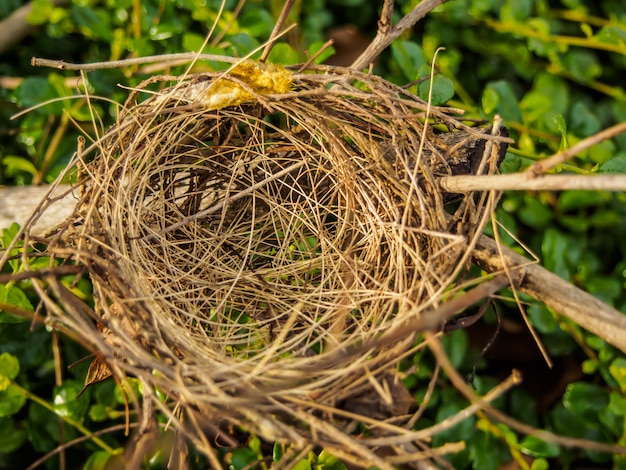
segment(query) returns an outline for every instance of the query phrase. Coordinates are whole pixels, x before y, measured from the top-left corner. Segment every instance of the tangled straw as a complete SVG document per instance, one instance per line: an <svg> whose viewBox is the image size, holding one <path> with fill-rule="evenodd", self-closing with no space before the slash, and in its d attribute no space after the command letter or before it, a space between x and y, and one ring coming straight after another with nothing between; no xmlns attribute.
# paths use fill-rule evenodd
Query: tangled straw
<svg viewBox="0 0 626 470"><path fill-rule="evenodd" d="M54 319L89 342L117 377L126 372L142 379L146 396L159 389L172 399L160 407L209 456L213 455L200 416L218 426L239 425L268 439L292 442L301 448L318 443L354 462L373 462L385 468L389 465L363 444L346 440L345 423L356 417L369 425L403 412L388 389L396 382L393 372L399 358L414 346L414 332L408 330L404 339L332 362L324 359L356 345L363 345L440 304L466 265L469 242L480 232L492 209L483 197L467 194L451 210L445 206L454 196L440 192L436 176L496 171L497 162L488 158L492 135L466 127L446 109L431 108L424 101L383 79L348 69L315 66L297 75L283 68L246 62L220 73L185 76L161 91L150 91L152 85L172 77L153 77L132 92L116 124L80 157L81 197L75 212L50 240L49 252L86 268L93 282L96 307L93 314L57 282L50 280L62 307ZM373 392L381 404L376 410L359 414L348 403ZM386 428L385 435L407 431L399 425ZM479 159L467 158L470 148Z"/></svg>

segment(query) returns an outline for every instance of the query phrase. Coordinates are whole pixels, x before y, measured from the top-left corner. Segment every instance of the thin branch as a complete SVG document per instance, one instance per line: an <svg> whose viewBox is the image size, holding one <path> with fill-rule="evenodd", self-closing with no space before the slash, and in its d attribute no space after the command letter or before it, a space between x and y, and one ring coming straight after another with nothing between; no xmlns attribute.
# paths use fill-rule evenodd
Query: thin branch
<svg viewBox="0 0 626 470"><path fill-rule="evenodd" d="M509 417L488 405L485 405L484 410L496 419L504 423L516 431L529 435L533 435L545 441L568 447L572 447L583 448L600 452L626 454L626 448L614 445L563 436L559 436L544 430L540 430ZM469 401L473 403L481 399L467 384L465 380L456 370L450 362L439 339L427 334L426 337L429 346L439 363L457 390L465 396Z"/></svg>
<svg viewBox="0 0 626 470"><path fill-rule="evenodd" d="M414 9L400 20L395 27L390 28L380 27L376 36L364 52L352 63L351 68L359 70L367 67L396 39L406 31L413 27L417 22L436 7L446 2L448 0L424 0L417 5ZM381 22L385 14L385 6L381 17ZM387 1L384 5L387 6Z"/></svg>
<svg viewBox="0 0 626 470"><path fill-rule="evenodd" d="M275 43L280 35L279 33L288 17L289 14L296 0L287 0L284 5L271 33L269 38L266 43L260 58L259 61L263 63L266 61Z"/></svg>
<svg viewBox="0 0 626 470"><path fill-rule="evenodd" d="M513 370L510 376L482 397L477 397L470 406L439 422L429 427L403 435L368 438L363 440L370 446L396 445L407 442L411 442L428 438L431 438L461 422L473 415L478 411L522 382L522 377L519 371Z"/></svg>
<svg viewBox="0 0 626 470"><path fill-rule="evenodd" d="M35 271L24 271L17 273L8 273L0 274L0 283L15 281L14 282L22 281L26 279L42 279L48 276L66 276L70 274L78 274L85 271L85 266L69 265L67 266L57 266L53 268L42 268Z"/></svg>
<svg viewBox="0 0 626 470"><path fill-rule="evenodd" d="M462 193L475 191L506 190L536 191L551 190L594 190L617 191L626 191L626 175L595 175L591 176L577 175L542 175L534 177L527 172L501 175L471 175L447 176L439 179L439 184L443 191L453 193Z"/></svg>
<svg viewBox="0 0 626 470"><path fill-rule="evenodd" d="M584 150L603 141L611 138L621 133L626 132L626 122L622 122L609 128L595 134L579 142L573 146L546 159L537 162L530 166L525 172L531 177L540 175L560 164L570 159Z"/></svg>
<svg viewBox="0 0 626 470"><path fill-rule="evenodd" d="M133 65L152 63L181 62L191 62L197 60L218 61L222 62L235 63L242 60L239 58L229 57L220 55L210 54L199 54L192 52L188 53L181 53L139 57L113 61L89 63L90 64L81 64L69 63L62 60L53 60L34 57L31 60L31 65L37 67L48 67L63 70L77 70L90 71L102 69L118 68Z"/></svg>
<svg viewBox="0 0 626 470"><path fill-rule="evenodd" d="M547 270L541 266L533 263L523 256L504 246L498 247L495 241L489 237L483 235L479 239L473 255L478 264L488 271L493 273L516 269L523 277L523 281L516 287L521 291L540 301L550 308L626 353L626 316L620 312Z"/></svg>
<svg viewBox="0 0 626 470"><path fill-rule="evenodd" d="M392 20L394 5L394 0L384 0L384 3L381 12L380 18L378 22L378 34L385 36L389 34L392 27Z"/></svg>

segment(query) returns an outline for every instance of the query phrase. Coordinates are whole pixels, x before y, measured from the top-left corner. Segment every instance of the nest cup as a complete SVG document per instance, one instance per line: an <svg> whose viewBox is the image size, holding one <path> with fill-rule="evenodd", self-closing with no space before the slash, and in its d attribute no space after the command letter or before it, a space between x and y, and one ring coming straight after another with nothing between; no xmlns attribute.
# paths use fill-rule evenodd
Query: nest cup
<svg viewBox="0 0 626 470"><path fill-rule="evenodd" d="M161 406L177 422L185 421L191 437L207 429L182 416L192 413L238 425L269 439L343 446L327 426L340 420L346 401L372 388L415 341L410 330L400 342L332 360L436 305L467 263L468 240L481 229L485 214L484 199L470 194L446 209L449 196L441 193L435 178L453 172L450 146L433 128L483 143L491 136L467 128L445 109L433 107L403 89L376 77L347 69L313 66L305 72L292 73L284 68L244 62L226 72L191 75L175 79L172 86L150 92L152 85L165 83L173 77L154 77L135 90L123 108L117 123L81 157L82 193L77 210L50 247L85 267L93 280L98 328L83 310L66 301L60 320L94 346L117 376L125 372L140 378L148 395L155 387L169 395L171 401ZM485 164L485 172L495 171L495 165ZM381 390L381 403L390 401Z"/></svg>

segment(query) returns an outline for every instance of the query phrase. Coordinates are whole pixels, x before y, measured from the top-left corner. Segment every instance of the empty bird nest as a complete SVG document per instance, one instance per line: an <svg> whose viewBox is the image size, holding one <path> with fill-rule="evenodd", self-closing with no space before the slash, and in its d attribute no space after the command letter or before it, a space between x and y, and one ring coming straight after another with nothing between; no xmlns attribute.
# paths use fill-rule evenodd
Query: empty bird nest
<svg viewBox="0 0 626 470"><path fill-rule="evenodd" d="M384 439L411 433L412 402L396 373L399 360L422 347L414 321L453 297L459 280L470 266L471 247L492 213L495 194L486 193L458 195L443 192L436 181L443 175L494 174L508 139L497 128L468 127L452 109L432 107L411 93L376 76L342 68L313 65L302 71L245 61L234 64L227 71L175 77L154 77L132 91L115 124L92 145L77 152L78 182L73 190L79 199L73 215L46 237L47 253L92 279L95 302L93 310L54 275L45 275L45 297L51 294L49 322L81 339L98 354L87 380L88 385L112 375L121 383L127 375L140 379L145 401L158 390L168 398L153 401L185 436L212 459L214 442L236 426L267 439L290 443L298 450L320 445L350 462L388 467L392 461L373 451ZM395 454L425 451L405 436ZM349 439L357 421L369 427L369 438ZM439 331L444 324L430 324L429 329Z"/></svg>

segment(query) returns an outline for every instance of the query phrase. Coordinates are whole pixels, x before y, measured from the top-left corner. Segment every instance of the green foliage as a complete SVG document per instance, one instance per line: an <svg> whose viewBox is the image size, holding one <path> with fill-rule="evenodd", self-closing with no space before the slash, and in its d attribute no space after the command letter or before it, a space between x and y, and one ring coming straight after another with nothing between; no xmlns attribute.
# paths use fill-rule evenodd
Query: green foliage
<svg viewBox="0 0 626 470"><path fill-rule="evenodd" d="M446 103L465 110L467 119L490 119L500 113L516 142L501 167L504 173L516 172L613 124L626 121L626 93L623 82L626 66L626 7L621 1L459 0L442 5L411 32L398 39L376 64L375 71L438 105ZM153 73L139 67L89 72L80 88L94 95L91 104L101 120L94 126L87 102L77 95L73 72L31 68L25 59L34 56L78 62L92 62L176 52L199 51L218 13L219 1L146 1L74 0L58 6L50 0L34 0L29 18L35 34L6 53L0 63L0 75L24 78L17 88L0 88L0 185L50 182L63 171L76 148L76 138L84 133L93 137L114 121L118 107L98 95L121 104L128 92L117 85L134 86ZM31 324L15 312L32 313L39 302L30 281L0 285L0 468L22 468L67 440L125 422L124 397L113 381L98 384L77 399L89 364L65 368L88 353L66 338L54 338L44 326ZM497 219L511 234L500 232L503 242L517 247L513 235L538 255L544 267L626 312L626 195L605 192L567 191L505 194L497 212ZM534 301L527 308L530 320L553 357L572 355L579 363L585 377L569 385L562 397L541 415L534 412L539 398L519 388L494 404L521 421L556 433L611 443L626 443L626 359L619 351ZM623 457L556 446L533 435L522 436L506 426L473 416L436 436L433 445L465 440L466 450L448 458L455 468L497 468L513 460L532 469L572 466L579 461L626 468ZM376 29L378 3L367 0L317 0L297 3L289 18L299 23L299 30L278 42L269 60L286 64L302 62L319 50L329 28L353 21L367 35ZM228 1L213 37L203 52L259 57L258 47L268 38L283 2L249 0L236 18L232 12L238 2ZM626 134L595 145L555 172L626 174ZM478 365L477 392L484 393L496 384L487 359L479 359L480 349L465 331L457 330L442 340L453 364L466 374ZM69 468L102 469L126 443L123 435L108 432L100 442L94 439L68 449ZM416 428L423 428L446 419L469 404L441 377ZM224 450L223 462L236 470L270 458L277 463L286 453L287 447L252 439L242 448ZM404 382L421 404L435 369L433 357L422 351L407 361L416 369ZM322 449L293 463L293 468L339 470L345 466ZM0 18L4 18L25 2L13 0L0 2ZM418 2L396 1L395 22ZM7 248L20 227L2 230L2 246ZM514 304L503 303L503 316L510 319L519 315ZM14 258L5 270L19 273L24 267ZM62 351L63 365L54 363L53 346ZM219 69L224 64L200 63L198 70ZM31 106L36 109L11 121L10 116ZM61 385L55 385L55 367L65 376ZM186 69L175 65L161 72L176 74ZM77 288L89 299L89 286L82 283ZM42 255L36 262L47 266L51 260ZM65 435L61 437L59 419L64 423ZM520 455L535 459L529 466ZM327 59L330 49L317 60ZM198 468L206 464L199 456Z"/></svg>

